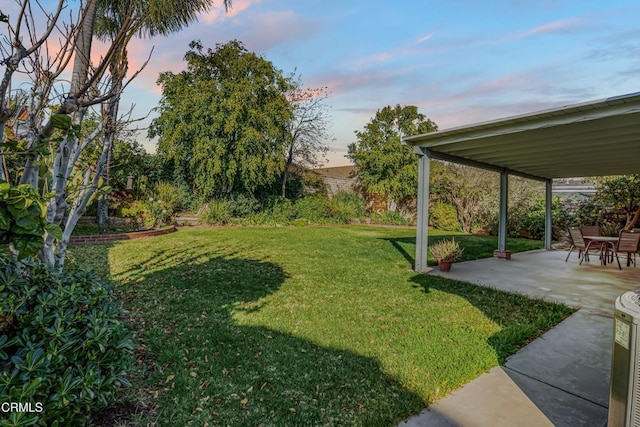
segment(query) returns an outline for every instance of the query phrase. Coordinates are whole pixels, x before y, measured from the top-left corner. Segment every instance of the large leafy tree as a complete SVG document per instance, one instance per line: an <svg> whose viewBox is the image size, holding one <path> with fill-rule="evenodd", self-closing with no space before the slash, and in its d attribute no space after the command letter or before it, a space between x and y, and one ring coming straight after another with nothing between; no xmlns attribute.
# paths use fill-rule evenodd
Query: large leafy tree
<svg viewBox="0 0 640 427"><path fill-rule="evenodd" d="M152 37L156 35L167 35L179 31L197 19L197 15L213 6L213 0L135 0L131 1L103 0L98 3L97 19L95 26L95 34L105 42L116 43L120 29L134 16L138 16L136 23L137 32L131 35ZM105 122L103 134L104 145L111 147L107 155L106 167L103 172L103 181L105 185L110 185L109 179L110 175L109 170L113 148L115 140L127 124L127 120L119 117L120 97L128 68L128 55L126 43L121 43L116 53L112 58L108 68L111 76L110 84L115 95L106 102L103 109L103 118ZM98 201L98 223L102 224L106 221L108 209L108 198L104 197ZM222 0L225 10L231 8L231 0ZM128 117L128 113L123 116Z"/></svg>
<svg viewBox="0 0 640 427"><path fill-rule="evenodd" d="M187 182L202 200L228 195L233 192L251 192L260 187L272 184L284 169L284 147L287 137L287 124L292 120L292 111L285 94L292 88L291 84L273 64L262 57L246 50L240 41L234 40L205 51L200 42L192 42L185 58L187 69L177 74L164 71L158 81L164 91L158 109L160 114L152 123L149 134L151 138L158 136L158 154L174 163L177 183Z"/></svg>
<svg viewBox="0 0 640 427"><path fill-rule="evenodd" d="M417 159L411 147L400 145L401 136L408 136L437 131L437 125L423 114L419 113L416 106L397 106L387 106L377 111L375 115L362 131L356 131L357 142L349 144L347 157L353 161L357 167L359 179L369 193L386 196L391 208L403 198L415 196L417 191Z"/></svg>

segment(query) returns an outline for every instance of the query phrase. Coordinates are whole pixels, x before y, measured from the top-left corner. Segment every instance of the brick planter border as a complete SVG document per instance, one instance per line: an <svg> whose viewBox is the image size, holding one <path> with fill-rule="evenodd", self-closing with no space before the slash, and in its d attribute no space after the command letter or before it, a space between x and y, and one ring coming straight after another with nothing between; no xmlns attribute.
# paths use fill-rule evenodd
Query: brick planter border
<svg viewBox="0 0 640 427"><path fill-rule="evenodd" d="M166 228L159 229L135 232L128 233L114 234L79 236L72 236L70 239L70 243L94 243L116 241L158 236L167 234L177 231L177 229L174 225Z"/></svg>

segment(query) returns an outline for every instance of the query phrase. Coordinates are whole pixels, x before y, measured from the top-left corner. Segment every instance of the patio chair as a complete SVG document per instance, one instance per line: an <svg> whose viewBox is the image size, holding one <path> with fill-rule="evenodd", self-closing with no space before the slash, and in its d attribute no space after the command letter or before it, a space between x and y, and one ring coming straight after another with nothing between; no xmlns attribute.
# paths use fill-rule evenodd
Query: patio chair
<svg viewBox="0 0 640 427"><path fill-rule="evenodd" d="M565 260L566 263L570 255L574 249L578 249L578 257L580 260L583 256L583 253L587 261L589 261L588 256L588 252L586 252L587 246L583 238L583 235L579 227L569 227L568 231L572 240L572 244L569 250L569 252Z"/></svg>
<svg viewBox="0 0 640 427"><path fill-rule="evenodd" d="M636 264L636 253L638 252L640 244L640 233L638 232L621 230L619 238L618 243L612 248L620 269L621 267L618 255L619 252L626 253L627 257L627 266L630 266L632 262L635 269Z"/></svg>
<svg viewBox="0 0 640 427"><path fill-rule="evenodd" d="M580 230L583 236L601 236L602 234L600 227L597 225L586 225L580 227Z"/></svg>

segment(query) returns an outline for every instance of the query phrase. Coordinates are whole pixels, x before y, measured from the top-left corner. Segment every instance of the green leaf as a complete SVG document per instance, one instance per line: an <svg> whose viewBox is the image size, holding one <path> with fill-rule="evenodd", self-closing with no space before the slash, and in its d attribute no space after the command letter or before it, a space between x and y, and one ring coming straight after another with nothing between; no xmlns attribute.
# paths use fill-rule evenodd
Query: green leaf
<svg viewBox="0 0 640 427"><path fill-rule="evenodd" d="M21 218L28 215L28 213L26 209L16 207L15 205L9 204L7 206L9 213L9 217L13 219Z"/></svg>
<svg viewBox="0 0 640 427"><path fill-rule="evenodd" d="M23 388L22 392L23 396L27 397L32 395L40 385L42 382L42 378L38 377L37 377L27 384L24 385ZM44 354L43 352L43 354L39 356L37 362L40 362ZM39 348L36 350L40 350L42 351L43 350Z"/></svg>
<svg viewBox="0 0 640 427"><path fill-rule="evenodd" d="M42 237L44 233L44 228L36 227L38 228L23 228L16 224L11 228L10 232L15 235L28 236L33 236L42 238Z"/></svg>
<svg viewBox="0 0 640 427"><path fill-rule="evenodd" d="M14 247L19 253L18 259L23 259L27 257L35 255L36 253L44 247L44 240L41 236L16 235L13 240Z"/></svg>
<svg viewBox="0 0 640 427"><path fill-rule="evenodd" d="M27 215L15 219L17 225L23 229L32 230L36 229L40 227L40 216L35 216L33 214Z"/></svg>
<svg viewBox="0 0 640 427"><path fill-rule="evenodd" d="M29 414L25 412L12 412L10 415L8 420L2 422L1 426L21 427L35 425L38 421L39 418L37 414Z"/></svg>
<svg viewBox="0 0 640 427"><path fill-rule="evenodd" d="M10 185L8 182L4 181L3 181L1 182L0 183L0 195L4 196L4 195L8 194L9 191L11 186Z"/></svg>
<svg viewBox="0 0 640 427"><path fill-rule="evenodd" d="M50 223L47 223L44 228L51 235L58 240L62 240L62 229L58 225Z"/></svg>
<svg viewBox="0 0 640 427"><path fill-rule="evenodd" d="M66 115L57 114L52 117L52 124L54 128L59 129L64 131L69 130L72 124L72 122L71 117Z"/></svg>
<svg viewBox="0 0 640 427"><path fill-rule="evenodd" d="M11 224L10 215L8 208L4 205L0 205L0 230L9 230Z"/></svg>

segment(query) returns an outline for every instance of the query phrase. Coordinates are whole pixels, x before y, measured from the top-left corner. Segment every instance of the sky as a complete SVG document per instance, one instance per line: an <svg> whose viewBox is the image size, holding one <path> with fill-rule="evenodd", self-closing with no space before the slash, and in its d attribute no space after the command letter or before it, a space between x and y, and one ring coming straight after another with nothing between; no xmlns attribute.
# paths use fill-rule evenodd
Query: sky
<svg viewBox="0 0 640 427"><path fill-rule="evenodd" d="M640 26L636 23L640 12L640 1L486 0L412 0L234 0L228 13L224 11L219 0L214 8L185 30L167 37L134 40L130 48L130 70L140 66L154 47L149 64L129 86L121 103L121 110L134 103L136 116L144 116L158 104L162 91L155 83L161 71L179 72L185 68L183 57L191 40L200 40L207 49L234 39L242 41L247 49L263 56L286 74L297 71L306 87L328 87L330 150L326 166L347 165L347 145L356 141L355 131L361 130L385 105L416 105L421 112L443 129L640 91ZM155 144L143 131L138 139L150 151L154 151ZM158 114L151 112L146 124Z"/></svg>

